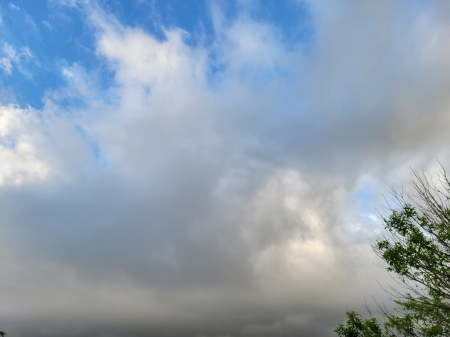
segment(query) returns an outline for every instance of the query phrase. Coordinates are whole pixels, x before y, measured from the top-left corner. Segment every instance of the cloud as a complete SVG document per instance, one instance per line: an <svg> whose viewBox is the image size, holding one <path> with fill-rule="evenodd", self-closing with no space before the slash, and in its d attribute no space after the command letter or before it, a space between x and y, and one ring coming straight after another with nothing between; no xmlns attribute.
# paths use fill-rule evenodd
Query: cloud
<svg viewBox="0 0 450 337"><path fill-rule="evenodd" d="M10 8L17 11L20 10L20 7L17 6L11 3L9 5Z"/></svg>
<svg viewBox="0 0 450 337"><path fill-rule="evenodd" d="M10 59L6 57L2 57L1 59L0 57L0 68L2 68L6 74L11 75L12 71L12 66L11 61Z"/></svg>
<svg viewBox="0 0 450 337"><path fill-rule="evenodd" d="M16 66L21 73L30 77L32 75L24 68L23 63L26 62L32 58L32 55L30 50L27 46L23 47L18 52L14 47L7 43L4 43L2 50L5 57L0 58L0 68L2 68L6 74L10 75L12 74L13 64Z"/></svg>
<svg viewBox="0 0 450 337"><path fill-rule="evenodd" d="M331 330L347 308L360 308L365 295L386 299L376 280L385 281L386 275L371 263L375 258L367 245L380 225L367 203L380 204L390 184L402 184L410 179L409 166L429 172L435 171L435 157L448 164L448 34L449 22L438 5L379 2L375 3L341 4L309 3L315 36L310 46L283 44L278 28L251 18L251 7L243 7L235 18L225 18L219 6L211 9L215 38L212 44L187 45L185 30L165 28L165 39L157 39L142 28L126 26L96 5L80 4L95 40L95 54L114 76L106 88L96 74L75 63L61 67L66 86L47 92L42 110L8 105L0 109L0 228L4 260L1 270L4 329L12 334L98 336L102 335L247 336L332 335ZM31 52L4 45L4 72L32 56Z"/></svg>
<svg viewBox="0 0 450 337"><path fill-rule="evenodd" d="M3 159L0 165L0 185L9 184L17 185L29 183L33 181L43 179L49 172L49 168L43 161L39 160L36 148L40 142L36 134L36 122L32 111L28 110L24 110L14 106L5 106L0 108L0 142L1 146L0 151L0 155Z"/></svg>

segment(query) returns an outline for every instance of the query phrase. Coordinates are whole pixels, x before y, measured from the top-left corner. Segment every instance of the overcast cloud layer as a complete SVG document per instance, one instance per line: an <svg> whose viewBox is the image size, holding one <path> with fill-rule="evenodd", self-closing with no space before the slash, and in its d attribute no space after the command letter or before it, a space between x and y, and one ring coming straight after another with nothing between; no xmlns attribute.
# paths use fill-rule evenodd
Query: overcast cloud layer
<svg viewBox="0 0 450 337"><path fill-rule="evenodd" d="M62 28L69 14L81 19L91 40L91 54L109 76L106 85L99 72L63 59L55 60L63 81L45 90L42 107L18 103L14 87L5 87L0 96L0 326L11 336L175 336L210 337L271 336L333 336L333 327L344 318L345 309L361 310L366 297L384 301L387 297L379 285L390 278L372 262L377 261L368 244L382 227L374 207L381 206L390 186L408 186L412 168L434 174L439 166L436 157L445 165L450 163L450 94L450 3L443 1L305 1L311 33L309 39L289 43L277 25L252 17L252 11L265 3L242 1L233 17L225 15L224 3L211 1L207 10L213 33L188 44L191 33L172 26L162 28L160 37L137 25L126 25L110 8L92 1L49 1ZM33 15L2 1L3 50L0 59L0 73L5 78L18 73L33 80L32 65L47 67L45 58L25 45L15 45L7 39L17 33L10 28L4 14L14 10Z"/></svg>

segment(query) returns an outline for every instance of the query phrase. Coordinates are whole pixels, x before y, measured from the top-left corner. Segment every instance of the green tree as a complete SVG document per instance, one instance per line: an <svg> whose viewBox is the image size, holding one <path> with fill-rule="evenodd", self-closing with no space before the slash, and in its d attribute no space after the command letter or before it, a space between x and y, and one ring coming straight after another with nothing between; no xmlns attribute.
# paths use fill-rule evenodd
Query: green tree
<svg viewBox="0 0 450 337"><path fill-rule="evenodd" d="M351 311L346 313L348 319L346 325L339 324L335 331L339 336L344 337L383 337L387 336L380 324L374 317L363 319L360 316L360 315L353 311Z"/></svg>
<svg viewBox="0 0 450 337"><path fill-rule="evenodd" d="M382 218L385 224L385 230L371 247L385 263L385 268L395 276L398 281L398 288L391 287L390 293L396 305L395 313L390 312L384 307L378 306L383 320L381 322L372 317L365 320L355 312L348 312L346 325L341 324L334 330L340 337L393 337L398 336L425 337L450 336L450 182L443 167L437 184L426 177L415 172L415 179L412 183L416 193L412 195L393 191L397 204L395 208L388 206Z"/></svg>

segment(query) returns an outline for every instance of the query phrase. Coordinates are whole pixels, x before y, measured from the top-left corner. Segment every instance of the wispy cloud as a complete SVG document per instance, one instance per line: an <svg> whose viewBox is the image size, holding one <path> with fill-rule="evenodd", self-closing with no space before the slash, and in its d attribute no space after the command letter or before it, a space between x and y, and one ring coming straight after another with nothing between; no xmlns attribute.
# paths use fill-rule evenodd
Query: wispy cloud
<svg viewBox="0 0 450 337"><path fill-rule="evenodd" d="M19 72L29 77L33 75L26 69L25 64L33 57L28 47L26 46L20 48L19 51L8 43L4 43L3 46L2 51L5 56L0 59L0 66L6 74L11 75L13 70L13 65L17 68Z"/></svg>
<svg viewBox="0 0 450 337"><path fill-rule="evenodd" d="M1 59L0 57L0 66L6 74L11 75L12 71L12 66L11 61L10 59L6 57L2 57Z"/></svg>

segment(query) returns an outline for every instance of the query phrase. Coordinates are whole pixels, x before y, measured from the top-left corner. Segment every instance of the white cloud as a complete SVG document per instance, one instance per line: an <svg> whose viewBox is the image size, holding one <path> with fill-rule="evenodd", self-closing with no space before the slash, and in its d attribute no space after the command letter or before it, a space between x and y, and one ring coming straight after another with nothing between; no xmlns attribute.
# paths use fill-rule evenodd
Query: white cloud
<svg viewBox="0 0 450 337"><path fill-rule="evenodd" d="M37 129L40 127L37 124L32 109L24 110L14 106L0 106L0 156L2 159L0 163L0 185L13 184L13 185L31 183L42 180L49 174L50 170L49 166L39 158L36 147L40 142Z"/></svg>
<svg viewBox="0 0 450 337"><path fill-rule="evenodd" d="M4 43L2 50L5 57L0 58L0 68L2 68L6 74L12 75L13 63L21 73L28 76L32 76L31 75L28 70L27 71L23 64L27 62L33 57L30 50L27 46L20 48L20 51L17 51L14 47L7 43Z"/></svg>
<svg viewBox="0 0 450 337"><path fill-rule="evenodd" d="M11 61L10 59L6 57L2 57L1 59L0 57L0 68L2 68L6 74L11 75L12 71L12 66Z"/></svg>

